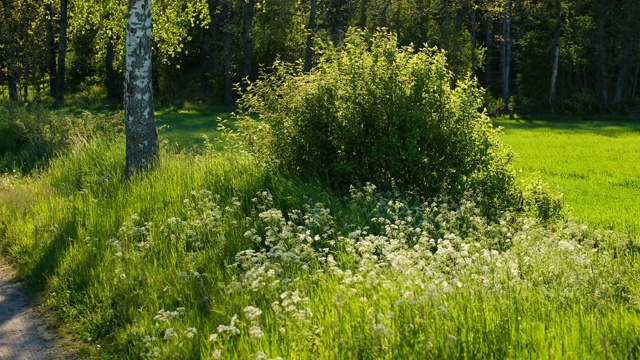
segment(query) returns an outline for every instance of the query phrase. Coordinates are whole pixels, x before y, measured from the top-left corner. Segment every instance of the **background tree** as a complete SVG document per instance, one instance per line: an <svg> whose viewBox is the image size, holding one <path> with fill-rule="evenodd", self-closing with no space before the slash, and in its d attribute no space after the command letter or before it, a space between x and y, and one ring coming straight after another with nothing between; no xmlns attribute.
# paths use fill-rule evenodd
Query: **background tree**
<svg viewBox="0 0 640 360"><path fill-rule="evenodd" d="M243 78L256 79L260 69L269 69L278 58L309 70L313 63L314 38L339 44L348 27L356 26L370 33L382 25L397 35L399 46L434 47L444 50L455 78L475 76L486 90L485 105L491 112L586 114L639 111L638 89L640 74L640 19L637 0L442 0L155 0L153 50L154 63L153 80L156 101L179 106L186 101L201 101L213 104L234 105L234 84L243 84ZM3 9L0 36L0 95L14 100L40 97L48 83L51 99L87 89L100 89L108 99L121 98L125 66L124 31L127 0L2 0ZM65 36L63 10L66 3L67 23ZM58 84L64 84L64 91L57 92Z"/></svg>
<svg viewBox="0 0 640 360"><path fill-rule="evenodd" d="M68 17L68 0L60 0L60 14L58 48L58 61L57 65L56 88L55 99L56 105L60 106L64 105L65 78L66 68L67 37Z"/></svg>
<svg viewBox="0 0 640 360"><path fill-rule="evenodd" d="M127 9L126 34L125 108L126 128L126 176L130 177L133 173L145 171L156 163L159 159L159 147L154 115L152 76L152 35L151 0L129 0Z"/></svg>
<svg viewBox="0 0 640 360"><path fill-rule="evenodd" d="M13 101L18 101L17 80L17 76L15 66L15 46L13 29L14 25L13 12L13 0L2 0L4 20L3 34L5 53L8 78L9 98Z"/></svg>

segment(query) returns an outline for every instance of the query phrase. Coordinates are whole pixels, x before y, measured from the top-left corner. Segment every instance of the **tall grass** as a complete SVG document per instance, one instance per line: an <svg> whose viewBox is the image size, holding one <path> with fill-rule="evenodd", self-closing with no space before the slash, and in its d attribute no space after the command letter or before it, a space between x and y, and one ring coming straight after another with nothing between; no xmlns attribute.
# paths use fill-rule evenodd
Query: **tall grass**
<svg viewBox="0 0 640 360"><path fill-rule="evenodd" d="M80 111L76 114L69 114L62 111L53 112L38 103L28 105L0 102L0 173L15 172L29 174L40 168L45 168L48 161L56 152L61 151L70 145L73 138L81 138L90 139L97 134L107 133L124 133L124 128L121 116L111 113L91 113L87 111Z"/></svg>
<svg viewBox="0 0 640 360"><path fill-rule="evenodd" d="M312 180L266 171L242 154L206 152L198 156L182 153L164 153L160 167L150 174L123 182L124 144L118 139L98 138L88 142L78 140L39 177L29 180L5 177L0 192L0 210L0 246L34 288L43 294L59 323L70 324L78 338L89 345L84 350L109 358L364 358L640 358L640 290L638 248L622 235L595 231L570 221L545 224L521 215L505 214L498 223L485 220L473 202L417 204L391 194L378 194L372 186L353 190L350 197L338 197Z"/></svg>

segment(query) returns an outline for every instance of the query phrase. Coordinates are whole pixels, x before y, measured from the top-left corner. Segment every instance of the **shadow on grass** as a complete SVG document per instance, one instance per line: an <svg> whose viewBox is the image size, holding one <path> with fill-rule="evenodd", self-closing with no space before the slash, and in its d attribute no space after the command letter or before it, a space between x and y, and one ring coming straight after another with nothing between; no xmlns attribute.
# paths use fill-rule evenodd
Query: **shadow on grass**
<svg viewBox="0 0 640 360"><path fill-rule="evenodd" d="M640 120L627 119L623 120L618 119L612 120L594 120L564 119L545 119L523 118L512 120L501 118L493 120L494 126L499 126L507 130L544 130L563 131L581 133L591 133L597 135L609 137L618 137L631 134L636 134L640 133Z"/></svg>
<svg viewBox="0 0 640 360"><path fill-rule="evenodd" d="M73 240L77 238L78 232L78 218L74 215L67 218L56 228L56 232L49 244L43 250L38 252L41 254L38 261L31 268L31 275L28 279L27 284L30 291L31 295L36 292L44 288L45 283L51 275L55 274L60 266Z"/></svg>

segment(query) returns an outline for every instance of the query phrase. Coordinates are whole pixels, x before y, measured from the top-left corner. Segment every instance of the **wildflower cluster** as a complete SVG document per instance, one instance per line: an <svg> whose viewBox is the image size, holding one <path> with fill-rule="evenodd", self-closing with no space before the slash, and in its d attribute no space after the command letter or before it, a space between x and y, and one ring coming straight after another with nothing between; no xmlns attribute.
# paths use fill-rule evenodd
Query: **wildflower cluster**
<svg viewBox="0 0 640 360"><path fill-rule="evenodd" d="M261 191L251 202L253 208L245 218L238 198L225 207L217 205L218 199L208 191L193 192L191 199L185 200L183 217L170 219L160 228L143 222L135 216L123 224L120 238L109 241L114 260L123 263L144 252L145 247L132 245L143 243L154 244L153 235L184 250L185 256L176 259L183 270L176 273L175 281L164 288L163 296L181 301L183 294L172 292L202 293L201 303L219 313L220 309L230 311L213 323L198 329L186 320L187 309L161 310L154 315L155 331L144 338L147 358L188 355L184 347L203 343L210 358L234 357L239 350L259 360L296 353L313 353L321 348L346 349L367 344L371 356L380 357L399 349L408 349L427 356L439 346L452 346L463 337L453 320L463 304L472 303L478 298L499 303L518 294L533 301L553 301L555 307L569 306L578 299L584 304L596 306L619 296L621 289L616 273L601 264L611 259L603 245L613 234L591 232L586 225L565 221L552 223L523 215L507 213L496 219L487 218L473 200L465 199L454 202L442 199L427 203L412 203L396 195L377 193L374 185L368 185L361 189L352 189L344 207L366 216L344 217L352 223L339 223L323 204L310 205L285 213L273 206L272 195ZM223 224L234 223L236 234L244 234L245 249L236 253L234 262L227 266L228 277L212 282L197 261L224 244L228 231ZM419 350L406 345L406 339L422 339ZM492 332L494 327L513 326L503 321L482 330ZM119 277L129 276L123 264L117 271ZM276 340L283 348L270 348ZM435 338L444 331L446 339Z"/></svg>
<svg viewBox="0 0 640 360"><path fill-rule="evenodd" d="M193 190L191 199L185 199L183 202L185 213L184 218L169 218L167 226L162 228L163 233L173 241L186 246L188 251L200 251L209 246L219 244L225 240L225 236L219 223L226 213L232 213L240 206L240 202L236 198L232 199L230 205L223 209L215 202L219 202L219 196L213 195L211 191L205 190L197 192Z"/></svg>
<svg viewBox="0 0 640 360"><path fill-rule="evenodd" d="M349 326L340 323L343 310L360 315L365 337L381 351L392 342L400 343L405 336L423 336L417 324L432 321L436 318L452 316L448 303L465 296L472 298L484 294L503 296L521 292L562 295L557 304L567 304L577 298L588 298L595 302L615 296L617 290L602 277L615 275L593 272L594 262L606 261L607 253L596 246L597 239L612 236L604 233L593 234L586 225L564 222L550 224L522 215L506 213L496 221L483 217L479 207L469 199L452 204L444 200L423 204L412 204L398 197L376 194L374 185L360 190L352 190L350 206L371 210L371 218L361 224L338 225L327 210L320 204L284 215L277 209L263 209L244 235L257 246L237 253L233 266L238 272L226 289L230 295L266 298L274 315L268 325L289 341L291 346L311 351L322 340L320 329L330 327L336 337ZM455 342L459 335L452 331L446 341ZM333 306L329 309L325 308L328 299ZM294 332L298 337L286 335ZM261 331L260 336L269 336Z"/></svg>

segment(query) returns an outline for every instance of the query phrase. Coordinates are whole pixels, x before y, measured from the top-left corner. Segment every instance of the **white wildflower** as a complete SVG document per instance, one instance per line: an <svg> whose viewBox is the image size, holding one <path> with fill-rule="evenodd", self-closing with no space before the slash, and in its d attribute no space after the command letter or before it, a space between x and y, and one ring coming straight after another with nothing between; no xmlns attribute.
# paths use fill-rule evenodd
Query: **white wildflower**
<svg viewBox="0 0 640 360"><path fill-rule="evenodd" d="M259 326L252 326L249 331L249 333L251 337L256 339L261 338L265 335L264 334L260 328Z"/></svg>
<svg viewBox="0 0 640 360"><path fill-rule="evenodd" d="M187 338L192 338L197 334L197 330L194 328L192 327L185 329L184 334L185 334Z"/></svg>
<svg viewBox="0 0 640 360"><path fill-rule="evenodd" d="M244 308L244 312L245 316L248 320L254 320L258 318L262 313L262 312L259 308L251 306L248 306Z"/></svg>
<svg viewBox="0 0 640 360"><path fill-rule="evenodd" d="M178 335L172 327L168 328L167 328L165 332L164 337L165 340L169 340L173 338L177 338Z"/></svg>

